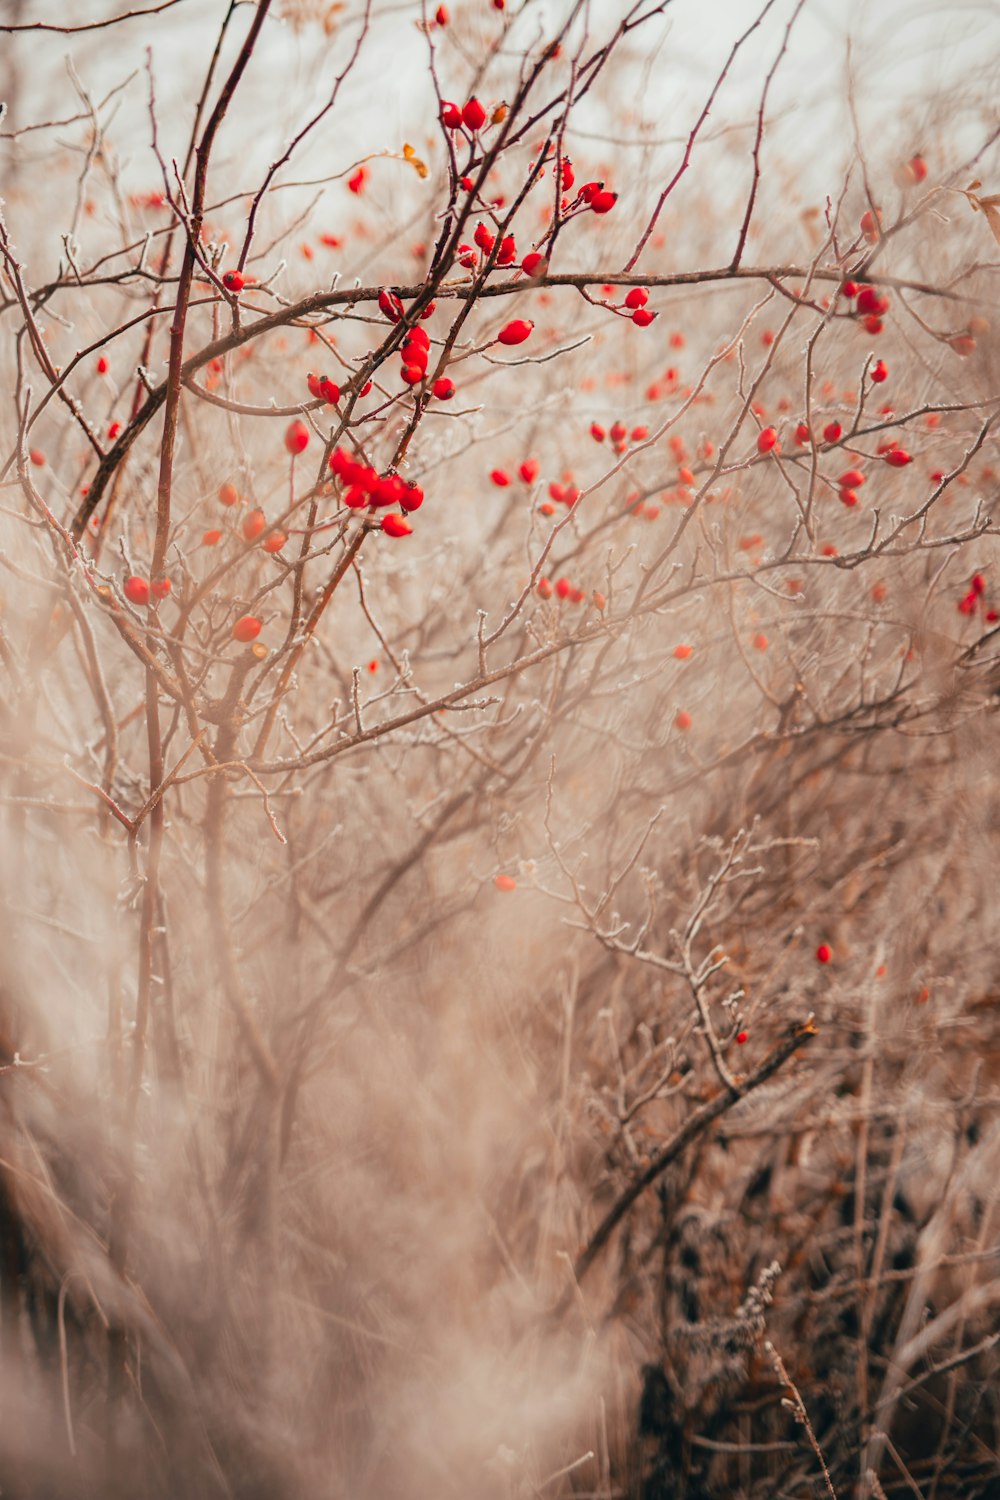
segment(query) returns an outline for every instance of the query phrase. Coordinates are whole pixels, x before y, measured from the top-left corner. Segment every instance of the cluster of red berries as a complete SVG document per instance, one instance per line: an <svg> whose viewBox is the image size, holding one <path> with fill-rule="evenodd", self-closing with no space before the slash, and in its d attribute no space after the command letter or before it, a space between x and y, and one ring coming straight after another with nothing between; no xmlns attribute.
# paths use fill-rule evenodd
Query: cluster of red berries
<svg viewBox="0 0 1000 1500"><path fill-rule="evenodd" d="M840 500L847 508L854 508L858 503L859 498L857 491L865 482L865 474L859 469L853 468L844 472L839 478L838 483Z"/></svg>
<svg viewBox="0 0 1000 1500"><path fill-rule="evenodd" d="M873 336L880 334L884 327L884 316L890 310L891 302L889 296L879 293L873 286L858 284L850 279L841 284L841 296L854 303L852 314L860 320L866 332Z"/></svg>
<svg viewBox="0 0 1000 1500"><path fill-rule="evenodd" d="M473 244L463 243L459 245L456 254L460 265L467 269L476 269L480 263L480 251L483 258L489 258L496 251L494 266L506 268L516 264L518 254L515 237L511 235L502 236L497 247L497 236L480 220L473 231ZM545 257L538 257L539 262Z"/></svg>
<svg viewBox="0 0 1000 1500"><path fill-rule="evenodd" d="M553 584L548 578L540 578L536 584L537 592L541 598L547 600L554 597L562 601L578 604L585 602L587 596L584 590L572 584L568 578L560 577ZM594 604L600 611L606 607L606 597L601 593L595 590L591 597Z"/></svg>
<svg viewBox="0 0 1000 1500"><path fill-rule="evenodd" d="M340 387L326 376L309 372L306 377L309 393L315 399L320 399L331 405L335 405L340 400L341 392Z"/></svg>
<svg viewBox="0 0 1000 1500"><path fill-rule="evenodd" d="M476 96L472 96L464 106L460 107L453 102L443 101L441 109L441 120L447 130L456 130L464 128L474 133L483 127L487 118L486 111Z"/></svg>
<svg viewBox="0 0 1000 1500"><path fill-rule="evenodd" d="M267 530L267 520L263 510L256 506L248 511L240 527L244 540L249 543L257 541ZM287 533L275 528L268 532L261 544L264 551L271 554L279 553L288 541ZM240 501L239 492L231 482L225 482L219 487L218 498L221 504L228 508L236 506ZM210 528L203 533L201 541L203 546L216 546L222 540L223 532L218 528Z"/></svg>
<svg viewBox="0 0 1000 1500"><path fill-rule="evenodd" d="M567 215L577 211L590 211L599 215L607 214L613 209L619 196L606 188L603 181L593 181L584 184L579 190L575 199L570 203L565 196L560 203L562 214Z"/></svg>
<svg viewBox="0 0 1000 1500"><path fill-rule="evenodd" d="M518 468L518 478L527 484L532 484L538 476L540 466L537 459L532 458L522 461ZM496 486L502 488L510 486L513 478L508 470L497 467L492 470L490 476L492 483Z"/></svg>
<svg viewBox="0 0 1000 1500"><path fill-rule="evenodd" d="M413 532L405 516L415 511L424 503L424 491L419 485L396 474L381 475L372 467L354 458L343 448L337 447L329 459L329 466L342 488L341 502L349 508L375 510L398 505L403 514L390 513L383 516L380 523L382 531L393 537L402 537Z"/></svg>
<svg viewBox="0 0 1000 1500"><path fill-rule="evenodd" d="M649 289L643 285L630 288L621 304L606 304L619 316L630 318L633 323L640 327L649 327L658 315L646 306L649 296Z"/></svg>
<svg viewBox="0 0 1000 1500"><path fill-rule="evenodd" d="M430 352L430 338L423 327L416 326L407 330L399 349L402 362L401 371L401 378L405 384L412 387L423 382L426 378Z"/></svg>
<svg viewBox="0 0 1000 1500"><path fill-rule="evenodd" d="M481 220L476 226L472 237L473 243L461 242L455 253L458 264L467 270L476 271L492 255L497 244L497 237ZM517 265L518 254L515 236L511 235L501 236L493 264L495 268L509 268ZM548 259L542 252L532 251L523 256L519 267L526 276L537 278L544 275L548 268Z"/></svg>
<svg viewBox="0 0 1000 1500"><path fill-rule="evenodd" d="M987 586L986 577L982 573L978 572L972 576L969 589L957 606L960 613L971 616L977 612L981 602L985 604L985 595ZM984 609L984 618L989 623L995 623L1000 617L1000 612L994 608Z"/></svg>
<svg viewBox="0 0 1000 1500"><path fill-rule="evenodd" d="M642 442L649 436L649 427L640 424L629 430L623 422L616 420L607 431L599 422L592 422L589 430L594 442L603 443L609 438L616 453L621 454L627 450L629 442Z"/></svg>
<svg viewBox="0 0 1000 1500"><path fill-rule="evenodd" d="M148 606L151 596L159 600L166 598L171 593L171 582L169 578L158 579L151 584L146 578L135 574L127 579L123 587L123 593L130 603L139 607Z"/></svg>

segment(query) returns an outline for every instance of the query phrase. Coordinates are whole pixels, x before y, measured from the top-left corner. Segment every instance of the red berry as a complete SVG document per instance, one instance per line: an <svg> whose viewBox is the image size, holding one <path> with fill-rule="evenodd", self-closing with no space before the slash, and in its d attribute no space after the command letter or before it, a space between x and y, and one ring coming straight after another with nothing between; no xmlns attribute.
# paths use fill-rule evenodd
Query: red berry
<svg viewBox="0 0 1000 1500"><path fill-rule="evenodd" d="M456 388L453 382L450 378L442 376L435 380L432 386L432 392L435 398L442 401L451 399L455 394Z"/></svg>
<svg viewBox="0 0 1000 1500"><path fill-rule="evenodd" d="M45 466L46 461L44 453L40 450L36 449L32 449L29 453L29 458L32 465L39 467Z"/></svg>
<svg viewBox="0 0 1000 1500"><path fill-rule="evenodd" d="M222 277L222 282L226 289L232 293L237 294L245 287L245 279L242 273L237 269L226 271Z"/></svg>
<svg viewBox="0 0 1000 1500"><path fill-rule="evenodd" d="M920 155L915 155L907 164L907 170L911 180L915 184L924 180L928 173L928 168L926 162Z"/></svg>
<svg viewBox="0 0 1000 1500"><path fill-rule="evenodd" d="M647 287L632 287L625 296L625 306L633 310L643 308L648 300L649 292Z"/></svg>
<svg viewBox="0 0 1000 1500"><path fill-rule="evenodd" d="M881 318L873 314L864 319L864 328L871 336L876 336L883 331L884 325Z"/></svg>
<svg viewBox="0 0 1000 1500"><path fill-rule="evenodd" d="M341 392L339 386L328 378L324 376L319 380L319 393L324 401L332 405L337 403L340 399Z"/></svg>
<svg viewBox="0 0 1000 1500"><path fill-rule="evenodd" d="M381 312L393 323L398 323L402 317L404 309L401 301L397 295L386 287L380 291L378 298L378 305Z"/></svg>
<svg viewBox="0 0 1000 1500"><path fill-rule="evenodd" d="M216 529L204 531L202 539L202 544L208 546L213 546L218 544L221 539L222 534L220 530Z"/></svg>
<svg viewBox="0 0 1000 1500"><path fill-rule="evenodd" d="M982 595L986 589L986 577L981 573L977 573L972 576L970 583L971 590L978 595Z"/></svg>
<svg viewBox="0 0 1000 1500"><path fill-rule="evenodd" d="M291 454L296 455L302 453L308 445L310 438L310 430L303 421L297 419L290 423L286 430L284 440L286 448Z"/></svg>
<svg viewBox="0 0 1000 1500"><path fill-rule="evenodd" d="M441 119L447 129L459 129L462 123L462 112L456 104L449 102L443 102L441 110Z"/></svg>
<svg viewBox="0 0 1000 1500"><path fill-rule="evenodd" d="M423 380L425 374L425 370L415 365L403 365L401 372L401 379L408 385L414 385Z"/></svg>
<svg viewBox="0 0 1000 1500"><path fill-rule="evenodd" d="M746 1043L748 1039L748 1034L746 1030L742 1030L737 1033L735 1040L738 1045L742 1045Z"/></svg>
<svg viewBox="0 0 1000 1500"><path fill-rule="evenodd" d="M247 542L256 540L266 528L266 518L264 512L259 508L255 508L248 513L242 524L242 533Z"/></svg>
<svg viewBox="0 0 1000 1500"><path fill-rule="evenodd" d="M969 591L957 605L959 612L967 615L971 615L975 613L978 606L978 594L974 591Z"/></svg>
<svg viewBox="0 0 1000 1500"><path fill-rule="evenodd" d="M146 579L135 575L127 580L123 587L123 593L130 603L139 606L147 605L150 597L150 586Z"/></svg>
<svg viewBox="0 0 1000 1500"><path fill-rule="evenodd" d="M569 580L565 577L561 577L556 581L555 588L555 593L560 599L564 599L568 598L572 591L572 586Z"/></svg>
<svg viewBox="0 0 1000 1500"><path fill-rule="evenodd" d="M237 620L232 629L232 637L235 641L245 644L254 640L261 631L261 620L253 615L247 615Z"/></svg>
<svg viewBox="0 0 1000 1500"><path fill-rule="evenodd" d="M596 422L590 425L590 434L595 441L603 443L606 437L606 432L603 426Z"/></svg>
<svg viewBox="0 0 1000 1500"><path fill-rule="evenodd" d="M461 113L463 122L468 129L474 132L480 130L485 123L487 118L486 110L474 95L463 107Z"/></svg>
<svg viewBox="0 0 1000 1500"><path fill-rule="evenodd" d="M810 430L807 424L803 422L797 425L795 432L795 439L797 444L805 446L811 442L811 435Z"/></svg>
<svg viewBox="0 0 1000 1500"><path fill-rule="evenodd" d="M443 27L447 25L449 18L449 14L446 7L442 4L437 7L435 14L435 21L438 26Z"/></svg>
<svg viewBox="0 0 1000 1500"><path fill-rule="evenodd" d="M408 513L415 511L423 504L425 497L423 488L414 481L409 481L404 486L397 498L402 510Z"/></svg>
<svg viewBox="0 0 1000 1500"><path fill-rule="evenodd" d="M107 373L109 368L107 359L103 355L98 358L96 365L97 373L102 375Z"/></svg>
<svg viewBox="0 0 1000 1500"><path fill-rule="evenodd" d="M495 242L495 237L484 223L478 222L473 235L474 243L488 255L492 250Z"/></svg>
<svg viewBox="0 0 1000 1500"><path fill-rule="evenodd" d="M516 319L503 326L497 337L499 342L507 346L518 345L526 340L531 335L534 325L532 321Z"/></svg>
<svg viewBox="0 0 1000 1500"><path fill-rule="evenodd" d="M886 363L880 359L873 366L870 373L871 379L874 383L882 383L887 380L889 372Z"/></svg>
<svg viewBox="0 0 1000 1500"><path fill-rule="evenodd" d="M172 585L170 578L162 578L152 583L152 592L155 597L162 600L170 594Z"/></svg>
<svg viewBox="0 0 1000 1500"><path fill-rule="evenodd" d="M674 725L676 729L682 732L686 731L691 728L693 721L691 716L686 710L681 710L676 715L674 721Z"/></svg>
<svg viewBox="0 0 1000 1500"><path fill-rule="evenodd" d="M524 256L521 265L523 273L531 277L540 277L546 273L548 266L547 258L544 254L537 252L531 252Z"/></svg>
<svg viewBox="0 0 1000 1500"><path fill-rule="evenodd" d="M361 193L368 175L366 167L362 166L348 179L347 185L350 191L357 195Z"/></svg>
<svg viewBox="0 0 1000 1500"><path fill-rule="evenodd" d="M840 492L839 497L842 503L848 508L853 508L858 504L859 498L855 490L850 488L843 488Z"/></svg>
<svg viewBox="0 0 1000 1500"><path fill-rule="evenodd" d="M538 460L532 458L521 463L518 470L519 476L524 483L533 483L537 477L539 470L539 465Z"/></svg>
<svg viewBox="0 0 1000 1500"><path fill-rule="evenodd" d="M908 465L912 460L911 455L903 449L893 448L885 453L884 457L886 462L894 467L902 467Z"/></svg>
<svg viewBox="0 0 1000 1500"><path fill-rule="evenodd" d="M263 546L263 550L270 554L275 554L281 551L287 541L287 534L281 531L275 531L264 540Z"/></svg>
<svg viewBox="0 0 1000 1500"><path fill-rule="evenodd" d="M832 957L832 949L830 945L824 942L819 945L816 951L816 958L819 963L824 964L829 963Z"/></svg>
<svg viewBox="0 0 1000 1500"><path fill-rule="evenodd" d="M843 431L841 424L837 420L829 423L824 427L823 432L824 440L830 443L836 443L841 438Z"/></svg>
<svg viewBox="0 0 1000 1500"><path fill-rule="evenodd" d="M381 518L381 528L386 535L397 538L412 534L412 529L404 517L390 512Z"/></svg>
<svg viewBox="0 0 1000 1500"><path fill-rule="evenodd" d="M540 597L544 599L549 599L553 591L551 582L545 578L539 578L537 585L537 591Z"/></svg>
<svg viewBox="0 0 1000 1500"><path fill-rule="evenodd" d="M622 422L617 421L611 426L609 434L613 443L622 443L627 436L627 429Z"/></svg>
<svg viewBox="0 0 1000 1500"><path fill-rule="evenodd" d="M647 308L638 308L631 314L631 319L636 326L643 327L649 327L655 319L657 314Z"/></svg>
<svg viewBox="0 0 1000 1500"><path fill-rule="evenodd" d="M862 215L858 225L865 239L870 243L876 243L880 236L881 211L877 209L873 212L867 209Z"/></svg>
<svg viewBox="0 0 1000 1500"><path fill-rule="evenodd" d="M846 299L850 300L857 296L859 288L856 282L848 280L841 284L840 292Z"/></svg>
<svg viewBox="0 0 1000 1500"><path fill-rule="evenodd" d="M517 881L512 877L505 874L498 874L494 880L495 887L498 891L507 893L515 891L517 887ZM502 2L498 8L503 8Z"/></svg>
<svg viewBox="0 0 1000 1500"><path fill-rule="evenodd" d="M411 339L405 339L399 350L404 364L413 365L426 372L430 352L427 347Z"/></svg>
<svg viewBox="0 0 1000 1500"><path fill-rule="evenodd" d="M680 644L674 648L673 655L676 660L684 660L689 659L692 654L693 648L690 644Z"/></svg>
<svg viewBox="0 0 1000 1500"><path fill-rule="evenodd" d="M494 485L498 487L506 487L510 485L511 481L511 477L505 470L499 469L495 469L491 471L490 477Z"/></svg>
<svg viewBox="0 0 1000 1500"><path fill-rule="evenodd" d="M230 507L238 503L240 497L236 488L232 483L226 482L221 485L218 494L218 498L224 506Z"/></svg>
<svg viewBox="0 0 1000 1500"><path fill-rule="evenodd" d="M769 426L761 430L757 438L757 445L758 451L762 454L768 453L778 447L778 435L775 428Z"/></svg>
<svg viewBox="0 0 1000 1500"><path fill-rule="evenodd" d="M399 502L400 498L406 487L405 482L398 474L387 474L383 476L375 476L373 482L368 486L372 505L380 507L390 506Z"/></svg>
<svg viewBox="0 0 1000 1500"><path fill-rule="evenodd" d="M857 489L865 483L865 476L863 472L857 469L851 469L844 472L840 477L838 483L842 488Z"/></svg>
<svg viewBox="0 0 1000 1500"><path fill-rule="evenodd" d="M506 236L502 239L500 250L497 256L496 265L501 266L509 266L515 262L517 253L515 240L513 236Z"/></svg>
<svg viewBox="0 0 1000 1500"><path fill-rule="evenodd" d="M601 189L594 193L590 200L590 205L593 212L601 215L606 214L612 210L617 200L618 194Z"/></svg>

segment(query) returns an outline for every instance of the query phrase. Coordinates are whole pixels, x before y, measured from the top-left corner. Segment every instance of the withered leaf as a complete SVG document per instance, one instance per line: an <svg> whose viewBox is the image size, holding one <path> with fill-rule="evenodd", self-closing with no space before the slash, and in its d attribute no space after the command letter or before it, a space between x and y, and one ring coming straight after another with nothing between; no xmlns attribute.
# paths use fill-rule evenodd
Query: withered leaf
<svg viewBox="0 0 1000 1500"><path fill-rule="evenodd" d="M427 166L417 155L414 149L409 143L405 143L403 147L403 155L405 160L413 166L421 179L426 179L429 174L429 170Z"/></svg>
<svg viewBox="0 0 1000 1500"><path fill-rule="evenodd" d="M1000 194L994 194L979 196L975 190L981 186L980 180L976 179L966 189L962 190L974 212L982 212L996 241L1000 246Z"/></svg>

